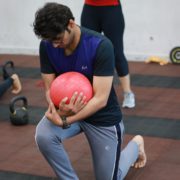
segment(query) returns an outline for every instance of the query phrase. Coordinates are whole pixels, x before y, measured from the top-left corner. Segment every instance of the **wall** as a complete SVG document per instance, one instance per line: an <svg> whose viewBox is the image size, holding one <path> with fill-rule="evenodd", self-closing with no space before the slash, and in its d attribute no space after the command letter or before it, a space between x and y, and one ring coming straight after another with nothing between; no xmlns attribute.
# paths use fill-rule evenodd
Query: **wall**
<svg viewBox="0 0 180 180"><path fill-rule="evenodd" d="M180 24L179 13L180 1L178 0L123 0L122 3L126 22L125 39L124 37L125 46L125 50L129 57L133 59L143 59L148 56L153 55L164 57L168 57L171 49L175 46L180 46Z"/></svg>
<svg viewBox="0 0 180 180"><path fill-rule="evenodd" d="M123 11L125 17L126 27L124 37L125 55L131 60L143 60L147 57L151 55L155 55L167 58L171 49L175 46L180 46L180 23L178 11L180 6L180 0L122 0ZM38 49L39 41L36 37L33 32L32 24L34 19L34 15L37 9L42 6L46 2L51 2L46 0L15 0L11 1L1 0L0 5L0 54L38 54ZM82 8L83 4L83 0L57 0L57 2L67 5L71 8L76 19L78 25L80 21L80 15Z"/></svg>

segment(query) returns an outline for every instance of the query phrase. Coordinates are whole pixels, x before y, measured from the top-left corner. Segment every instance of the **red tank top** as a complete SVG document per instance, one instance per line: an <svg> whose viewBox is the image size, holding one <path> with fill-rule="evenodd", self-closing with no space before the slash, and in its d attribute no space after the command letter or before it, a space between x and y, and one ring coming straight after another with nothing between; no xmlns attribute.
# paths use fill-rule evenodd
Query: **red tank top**
<svg viewBox="0 0 180 180"><path fill-rule="evenodd" d="M119 5L120 1L119 3L119 0L85 0L85 4L95 6L112 6Z"/></svg>

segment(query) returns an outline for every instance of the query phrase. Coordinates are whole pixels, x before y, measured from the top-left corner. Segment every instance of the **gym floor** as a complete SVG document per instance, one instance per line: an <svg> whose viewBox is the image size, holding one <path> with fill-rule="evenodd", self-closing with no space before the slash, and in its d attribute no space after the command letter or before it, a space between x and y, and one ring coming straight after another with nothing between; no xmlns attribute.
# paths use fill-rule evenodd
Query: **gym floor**
<svg viewBox="0 0 180 180"><path fill-rule="evenodd" d="M144 136L145 140L145 145L148 161L146 166L142 169L138 169L131 168L125 180L176 180L180 179L180 90L180 66L171 64L161 66L156 63L145 64L144 62L131 62L130 60L129 64L131 76L131 80L132 88L136 96L136 107L133 109L122 109L124 116L124 122L126 130L123 147L135 134L140 134ZM34 139L35 128L37 123L43 115L46 109L47 105L45 101L43 85L40 75L38 56L12 55L0 55L0 66L8 60L12 60L15 65L15 70L19 75L22 81L23 89L20 95L26 96L28 100L28 108L30 120L29 124L24 126L12 126L9 120L9 101L14 97L9 90L0 99L0 124L1 128L0 133L0 180L56 180L55 174L39 152L35 144ZM82 134L67 140L64 144L72 162L73 166L81 180L93 180L94 178L90 150L86 138ZM122 91L116 77L114 78L114 84L120 103L122 102Z"/></svg>

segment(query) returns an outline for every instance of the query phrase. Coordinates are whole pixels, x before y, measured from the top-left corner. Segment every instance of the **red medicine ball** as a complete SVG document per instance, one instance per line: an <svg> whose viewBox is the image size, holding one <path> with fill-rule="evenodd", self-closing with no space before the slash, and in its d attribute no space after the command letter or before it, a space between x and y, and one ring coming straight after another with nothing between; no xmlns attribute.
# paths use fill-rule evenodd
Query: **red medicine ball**
<svg viewBox="0 0 180 180"><path fill-rule="evenodd" d="M76 90L78 93L82 92L85 97L86 95L86 102L87 102L92 98L93 92L92 87L90 82L83 74L76 72L67 72L58 76L52 83L50 89L50 95L51 99L55 106L59 107L59 104L63 98L68 97L67 104L69 103L72 96Z"/></svg>

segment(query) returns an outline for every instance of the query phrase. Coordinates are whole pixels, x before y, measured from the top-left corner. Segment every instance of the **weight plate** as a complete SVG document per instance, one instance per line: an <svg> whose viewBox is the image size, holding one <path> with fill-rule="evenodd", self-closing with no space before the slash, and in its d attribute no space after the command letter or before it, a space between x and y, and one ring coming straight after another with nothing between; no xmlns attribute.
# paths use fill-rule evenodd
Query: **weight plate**
<svg viewBox="0 0 180 180"><path fill-rule="evenodd" d="M172 62L172 63L176 64L180 64L180 47L176 47L172 49L170 53L170 59Z"/></svg>

